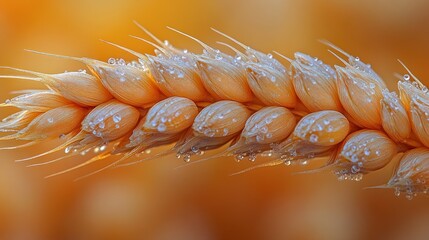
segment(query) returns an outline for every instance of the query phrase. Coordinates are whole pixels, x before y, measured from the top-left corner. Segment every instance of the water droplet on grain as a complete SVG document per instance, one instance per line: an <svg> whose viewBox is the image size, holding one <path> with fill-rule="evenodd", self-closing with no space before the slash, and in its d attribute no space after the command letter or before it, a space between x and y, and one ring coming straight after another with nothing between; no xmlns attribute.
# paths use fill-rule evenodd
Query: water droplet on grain
<svg viewBox="0 0 429 240"><path fill-rule="evenodd" d="M195 146L193 146L192 145L191 150L193 153L197 153L199 150L199 148Z"/></svg>
<svg viewBox="0 0 429 240"><path fill-rule="evenodd" d="M403 74L403 78L405 81L409 81L410 79L410 75L409 74L405 74L404 76Z"/></svg>
<svg viewBox="0 0 429 240"><path fill-rule="evenodd" d="M160 132L164 132L166 129L166 125L162 123L158 125L157 130Z"/></svg>
<svg viewBox="0 0 429 240"><path fill-rule="evenodd" d="M239 162L244 159L244 156L241 154L239 154L235 156L235 160L238 162Z"/></svg>
<svg viewBox="0 0 429 240"><path fill-rule="evenodd" d="M310 139L310 142L314 143L318 141L318 136L314 134L311 135L309 141Z"/></svg>
<svg viewBox="0 0 429 240"><path fill-rule="evenodd" d="M120 115L119 114L115 114L113 117L113 120L115 123L119 123L121 120L122 119Z"/></svg>
<svg viewBox="0 0 429 240"><path fill-rule="evenodd" d="M70 152L71 151L71 147L66 147L64 151L66 154Z"/></svg>
<svg viewBox="0 0 429 240"><path fill-rule="evenodd" d="M121 58L122 59L119 59L117 63L120 65L126 65L126 64L125 60Z"/></svg>
<svg viewBox="0 0 429 240"><path fill-rule="evenodd" d="M188 163L189 161L190 163L191 158L192 157L188 154L187 154L183 156L183 160Z"/></svg>
<svg viewBox="0 0 429 240"><path fill-rule="evenodd" d="M116 64L116 60L113 58L109 58L108 61L108 63L114 65L112 64Z"/></svg>

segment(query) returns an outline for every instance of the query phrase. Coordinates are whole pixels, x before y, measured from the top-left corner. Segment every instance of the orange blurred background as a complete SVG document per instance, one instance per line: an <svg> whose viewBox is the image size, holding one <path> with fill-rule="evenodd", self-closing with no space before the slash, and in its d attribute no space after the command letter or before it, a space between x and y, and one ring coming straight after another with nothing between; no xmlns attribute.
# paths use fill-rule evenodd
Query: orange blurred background
<svg viewBox="0 0 429 240"><path fill-rule="evenodd" d="M300 167L279 167L262 169L232 177L228 175L249 166L249 162L237 164L233 159L219 159L179 169L173 169L182 163L174 158L160 159L135 166L107 171L78 182L73 182L74 178L101 167L102 163L56 178L44 179L47 174L78 164L82 159L70 159L40 168L26 168L24 164L16 164L14 160L42 152L56 145L51 143L16 151L2 151L0 165L0 239L153 239L157 240L232 239L429 239L429 206L427 197L419 197L411 201L395 197L392 190L363 190L363 187L382 184L389 178L394 164L365 177L362 182L339 182L330 174L293 175ZM22 49L30 49L75 56L83 56L105 60L111 57L122 57L129 60L133 57L98 40L105 39L144 53L151 53L153 48L127 36L131 34L148 38L131 22L135 19L162 39L168 39L176 46L198 52L202 49L196 43L165 28L170 26L190 34L210 44L224 39L209 29L214 27L259 50L267 52L275 50L291 57L295 51L301 51L318 57L331 64L340 64L317 39L327 39L373 66L393 90L396 84L394 72L403 74L404 70L395 59L401 59L424 82L428 83L427 58L429 54L429 2L424 0L405 1L393 0L372 1L316 0L289 1L281 0L202 1L192 0L174 1L124 0L120 1L48 0L35 1L1 0L0 5L0 65L18 67L51 73L75 70L85 67L77 63L28 53ZM1 79L0 102L11 97L10 91L33 88L44 88L40 84L17 80ZM1 117L11 114L15 109L4 108ZM0 143L5 146L13 143Z"/></svg>

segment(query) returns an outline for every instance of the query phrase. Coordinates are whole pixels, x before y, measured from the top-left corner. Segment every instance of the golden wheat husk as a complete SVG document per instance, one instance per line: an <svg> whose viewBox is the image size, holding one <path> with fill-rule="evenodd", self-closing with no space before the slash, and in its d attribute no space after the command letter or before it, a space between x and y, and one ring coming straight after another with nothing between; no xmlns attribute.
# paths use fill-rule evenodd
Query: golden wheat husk
<svg viewBox="0 0 429 240"><path fill-rule="evenodd" d="M163 42L144 29L154 41L138 38L155 47L155 55L142 54L113 43L108 43L134 55L137 59L128 63L121 59L111 59L107 62L85 58L71 57L32 51L36 53L78 61L86 65L89 71L82 71L48 74L9 67L4 67L30 76L0 76L0 78L15 78L41 82L50 89L45 91L29 91L6 102L0 107L15 107L21 110L4 119L0 126L0 130L7 133L0 140L22 140L27 142L15 148L38 143L43 140L59 138L64 139L63 143L50 151L21 160L29 160L61 150L73 155L94 151L96 156L73 168L54 174L58 175L97 161L107 161L113 155L119 155L120 159L110 163L103 170L117 165L148 149L174 143L174 147L150 158L160 157L174 153L188 162L194 157L202 161L213 157L200 157L205 151L226 146L226 150L214 156L233 156L239 161L246 158L254 162L258 155L270 156L272 160L243 171L260 167L299 163L306 165L309 160L320 158L327 160L325 166L314 171L331 170L341 179L361 180L363 175L381 169L396 157L401 159L392 178L385 187L392 188L409 196L427 191L429 186L426 180L428 160L429 134L429 97L427 88L410 72L398 83L399 96L388 90L383 80L365 63L332 44L324 41L344 65L331 67L320 60L303 53L296 53L293 60L283 56L290 63L287 68L270 54L259 52L219 31L215 31L238 45L243 51L223 43L236 55L229 55L177 30L173 30L198 42L203 48L203 54L190 53Z"/></svg>

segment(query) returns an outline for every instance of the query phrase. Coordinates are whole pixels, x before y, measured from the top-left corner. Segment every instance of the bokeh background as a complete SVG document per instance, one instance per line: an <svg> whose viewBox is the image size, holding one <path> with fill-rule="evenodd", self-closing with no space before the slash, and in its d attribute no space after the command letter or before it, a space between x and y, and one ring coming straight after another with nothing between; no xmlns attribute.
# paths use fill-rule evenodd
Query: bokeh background
<svg viewBox="0 0 429 240"><path fill-rule="evenodd" d="M300 167L281 167L263 169L232 177L228 175L249 166L248 162L237 164L233 159L220 159L179 169L173 169L182 163L174 158L166 158L131 167L107 171L79 182L72 180L100 167L102 163L53 179L43 179L44 175L78 164L82 159L73 159L38 168L26 168L24 164L16 164L14 160L44 151L53 147L55 142L17 151L0 151L0 239L152 239L156 240L233 239L429 239L429 202L427 197L419 197L411 201L395 197L390 190L362 190L366 186L383 184L390 176L394 163L382 170L368 176L360 183L339 182L330 174L293 175ZM396 59L404 61L422 81L428 83L429 29L429 1L371 0L350 1L338 0L307 0L297 1L275 0L208 1L186 0L178 1L152 0L96 0L42 0L38 1L0 0L0 65L18 67L51 73L84 68L78 63L36 55L22 50L29 49L106 60L110 57L122 57L129 60L133 57L98 40L105 39L145 53L154 51L151 47L129 37L130 34L146 37L131 21L136 20L158 36L180 47L195 51L202 51L196 43L165 28L171 25L210 44L223 39L208 28L215 27L262 51L276 50L291 57L296 50L311 54L331 64L340 64L317 39L327 39L372 65L392 89L397 84L393 73L405 73ZM10 91L31 88L43 88L41 84L1 79L0 102L11 97ZM15 109L1 109L1 118L11 114Z"/></svg>

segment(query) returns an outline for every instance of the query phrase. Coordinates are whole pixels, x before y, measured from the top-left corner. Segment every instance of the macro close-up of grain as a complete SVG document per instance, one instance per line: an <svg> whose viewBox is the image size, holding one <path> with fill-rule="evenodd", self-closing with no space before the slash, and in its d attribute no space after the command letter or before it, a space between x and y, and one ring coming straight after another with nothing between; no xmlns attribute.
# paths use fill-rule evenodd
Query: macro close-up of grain
<svg viewBox="0 0 429 240"><path fill-rule="evenodd" d="M429 2L421 0L405 1L342 1L338 0L268 1L136 1L63 1L43 0L38 2L20 1L0 1L0 8L0 132L0 239L188 239L330 239L428 239L429 139L429 105L427 64L429 33L427 29Z"/></svg>

